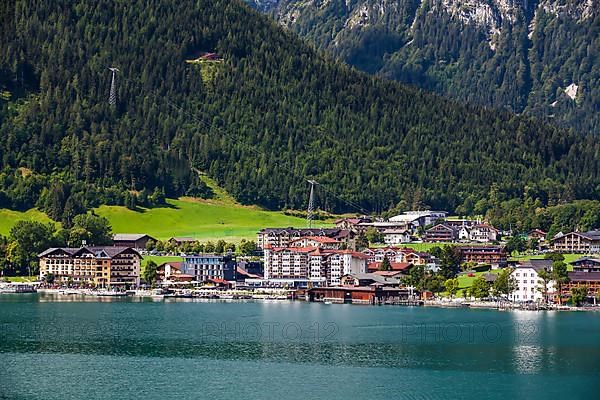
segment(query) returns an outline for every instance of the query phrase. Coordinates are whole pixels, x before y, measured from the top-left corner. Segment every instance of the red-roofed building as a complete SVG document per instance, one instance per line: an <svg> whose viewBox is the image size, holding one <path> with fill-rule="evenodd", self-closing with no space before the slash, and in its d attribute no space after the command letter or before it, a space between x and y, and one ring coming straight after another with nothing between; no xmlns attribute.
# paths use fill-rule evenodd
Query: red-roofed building
<svg viewBox="0 0 600 400"><path fill-rule="evenodd" d="M187 274L182 273L182 266L183 262L165 262L157 267L157 283L161 285L168 285L178 283L184 283L191 282L195 279L193 275Z"/></svg>
<svg viewBox="0 0 600 400"><path fill-rule="evenodd" d="M395 271L404 273L408 273L408 272L414 265L414 264L406 262L390 262L391 270L391 271ZM373 262L368 264L368 272L374 272L372 273L379 271L380 268L382 263L380 262Z"/></svg>
<svg viewBox="0 0 600 400"><path fill-rule="evenodd" d="M341 276L348 274L366 272L367 257L363 254L347 250L339 250L313 246L299 247L275 248L264 248L264 279L279 279L307 281L314 285L339 285Z"/></svg>
<svg viewBox="0 0 600 400"><path fill-rule="evenodd" d="M533 229L527 234L528 239L537 239L541 242L546 240L547 232L545 232L539 229Z"/></svg>

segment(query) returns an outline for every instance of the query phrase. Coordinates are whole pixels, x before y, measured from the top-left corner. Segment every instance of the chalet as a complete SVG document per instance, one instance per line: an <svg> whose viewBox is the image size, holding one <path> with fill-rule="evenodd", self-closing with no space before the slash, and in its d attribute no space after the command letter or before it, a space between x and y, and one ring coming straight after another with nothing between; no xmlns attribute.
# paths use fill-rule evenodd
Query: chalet
<svg viewBox="0 0 600 400"><path fill-rule="evenodd" d="M222 59L217 53L211 52L206 52L199 57L199 60L213 61L217 61L222 60Z"/></svg>
<svg viewBox="0 0 600 400"><path fill-rule="evenodd" d="M478 242L484 243L489 242L493 242L498 240L500 236L500 231L492 226L487 224L477 224L472 226L464 226L459 229L458 236L459 240L463 241Z"/></svg>
<svg viewBox="0 0 600 400"><path fill-rule="evenodd" d="M480 245L476 246L461 246L459 247L461 254L461 262L474 262L478 264L488 264L492 266L492 268L501 268L507 265L507 254L504 248L505 247L489 245L487 246Z"/></svg>
<svg viewBox="0 0 600 400"><path fill-rule="evenodd" d="M404 262L409 263L415 265L428 265L433 263L433 257L429 253L423 252L416 252L411 250L404 253Z"/></svg>
<svg viewBox="0 0 600 400"><path fill-rule="evenodd" d="M192 275L182 273L182 262L165 262L157 267L157 283L165 286L175 284L187 284L192 282L196 278Z"/></svg>
<svg viewBox="0 0 600 400"><path fill-rule="evenodd" d="M167 241L170 243L175 246L179 246L185 243L189 243L192 244L197 242L198 241L194 238L190 237L172 237Z"/></svg>
<svg viewBox="0 0 600 400"><path fill-rule="evenodd" d="M470 228L470 240L474 242L483 242L481 243L497 241L499 238L499 230L492 226L488 224L478 224Z"/></svg>
<svg viewBox="0 0 600 400"><path fill-rule="evenodd" d="M547 234L547 233L539 229L534 229L530 231L529 231L527 235L527 237L530 241L532 239L536 239L540 241L541 242L545 241Z"/></svg>
<svg viewBox="0 0 600 400"><path fill-rule="evenodd" d="M565 234L559 233L551 240L551 246L554 251L566 253L600 253L600 230L593 230L595 231L581 232L573 232Z"/></svg>
<svg viewBox="0 0 600 400"><path fill-rule="evenodd" d="M355 232L359 230L358 226L362 223L368 223L373 222L371 217L362 216L360 217L348 218L344 218L336 220L335 223L337 228L347 230L351 230Z"/></svg>
<svg viewBox="0 0 600 400"><path fill-rule="evenodd" d="M119 247L128 247L133 248L139 250L145 249L147 243L151 240L156 242L156 239L146 234L131 234L121 233L113 235L113 245Z"/></svg>
<svg viewBox="0 0 600 400"><path fill-rule="evenodd" d="M562 286L562 296L567 297L571 296L572 289L579 287L586 287L588 290L588 297L598 298L600 291L600 272L591 272L571 271L573 272L568 272L569 282Z"/></svg>
<svg viewBox="0 0 600 400"><path fill-rule="evenodd" d="M392 270L390 271L378 271L372 272L376 275L382 276L387 278L391 278L400 279L405 276L404 272L401 270Z"/></svg>
<svg viewBox="0 0 600 400"><path fill-rule="evenodd" d="M407 274L414 265L414 264L406 262L390 262L391 271L403 273L403 274ZM368 272L375 272L379 271L382 263L380 262L374 262L368 264L367 268Z"/></svg>
<svg viewBox="0 0 600 400"><path fill-rule="evenodd" d="M424 252L418 252L410 248L402 248L391 246L380 248L369 248L362 251L368 257L368 263L381 263L386 256L390 262L403 263L410 263L414 265L423 265L431 263L433 261L433 257L429 254Z"/></svg>
<svg viewBox="0 0 600 400"><path fill-rule="evenodd" d="M361 274L354 274L344 275L341 279L341 286L353 286L357 287L362 286L367 286L371 285L376 284L383 286L396 286L400 285L400 278L383 274L373 273L363 273Z"/></svg>
<svg viewBox="0 0 600 400"><path fill-rule="evenodd" d="M582 257L570 263L573 267L573 271L586 273L589 272L600 272L600 258L590 257Z"/></svg>
<svg viewBox="0 0 600 400"><path fill-rule="evenodd" d="M389 260L393 262L405 262L405 251L409 251L411 249L405 249L397 247L389 246L388 247L376 248L370 248L363 250L363 254L367 256L369 263L378 262L382 262L386 256Z"/></svg>
<svg viewBox="0 0 600 400"><path fill-rule="evenodd" d="M454 242L458 237L458 232L456 229L445 224L438 224L428 229L425 232L423 239L424 242Z"/></svg>
<svg viewBox="0 0 600 400"><path fill-rule="evenodd" d="M391 245L405 243L411 242L411 236L409 230L385 229L382 232L384 236L384 243Z"/></svg>

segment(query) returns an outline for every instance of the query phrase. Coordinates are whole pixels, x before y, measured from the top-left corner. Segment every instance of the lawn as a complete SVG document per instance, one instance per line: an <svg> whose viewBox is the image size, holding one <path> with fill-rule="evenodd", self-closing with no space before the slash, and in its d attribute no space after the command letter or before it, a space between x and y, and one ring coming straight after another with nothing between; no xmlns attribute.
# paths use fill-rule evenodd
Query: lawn
<svg viewBox="0 0 600 400"><path fill-rule="evenodd" d="M524 261L534 259L542 259L545 257L542 255L517 255L519 256L515 256L509 257L509 261ZM586 256L583 254L566 253L562 255L565 257L565 263L569 264L570 263L580 258Z"/></svg>
<svg viewBox="0 0 600 400"><path fill-rule="evenodd" d="M149 261L153 261L158 265L166 262L183 261L182 257L176 256L160 256L144 255L142 260L141 263L143 269Z"/></svg>
<svg viewBox="0 0 600 400"><path fill-rule="evenodd" d="M489 271L483 272L476 272L472 274L475 276L471 277L467 276L467 274L458 276L457 278L459 283L459 290L470 287L475 279L479 276L480 276L487 273L496 273L496 274L500 273L501 269L494 269Z"/></svg>
<svg viewBox="0 0 600 400"><path fill-rule="evenodd" d="M46 214L36 209L31 209L25 212L16 211L5 209L0 209L0 235L8 236L10 230L15 223L20 220L34 220L42 222L50 222L51 220Z"/></svg>
<svg viewBox="0 0 600 400"><path fill-rule="evenodd" d="M37 276L31 276L33 277L25 276L17 276L13 277L0 277L0 281L16 282L21 283L31 282L35 282L38 278Z"/></svg>

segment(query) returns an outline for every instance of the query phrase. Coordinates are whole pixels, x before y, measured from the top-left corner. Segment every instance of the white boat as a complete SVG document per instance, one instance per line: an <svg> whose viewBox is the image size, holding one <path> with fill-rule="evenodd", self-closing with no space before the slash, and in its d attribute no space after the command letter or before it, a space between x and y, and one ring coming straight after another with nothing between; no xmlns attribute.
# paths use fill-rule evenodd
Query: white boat
<svg viewBox="0 0 600 400"><path fill-rule="evenodd" d="M95 294L98 296L117 297L125 297L127 294L123 292L106 291L102 291Z"/></svg>
<svg viewBox="0 0 600 400"><path fill-rule="evenodd" d="M329 305L333 304L331 301L327 300L323 302L324 304Z"/></svg>

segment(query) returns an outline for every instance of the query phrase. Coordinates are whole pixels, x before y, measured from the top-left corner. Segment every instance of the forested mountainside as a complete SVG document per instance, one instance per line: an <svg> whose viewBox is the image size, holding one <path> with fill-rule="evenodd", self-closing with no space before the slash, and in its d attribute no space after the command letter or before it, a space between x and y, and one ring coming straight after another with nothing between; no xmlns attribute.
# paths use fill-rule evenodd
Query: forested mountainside
<svg viewBox="0 0 600 400"><path fill-rule="evenodd" d="M308 177L317 179L327 190L370 211L387 209L400 202L411 207L428 206L451 210L461 206L468 213L480 199L498 200L526 196L549 205L577 198L600 198L600 145L594 136L554 128L524 117L468 106L357 72L314 51L312 47L240 1L122 0L32 2L26 0L1 3L0 80L2 95L0 103L0 202L2 207L25 208L38 205L53 217L69 221L74 213L99 203L116 204L160 201L161 196L210 196L210 191L197 177L197 171L206 172L242 203L275 208L306 206ZM320 190L319 206L334 211L355 211L337 198ZM110 106L111 67L117 68L116 105Z"/></svg>
<svg viewBox="0 0 600 400"><path fill-rule="evenodd" d="M600 0L248 0L260 9L270 13L283 25L360 70L390 78L464 101L542 117L553 123L581 131L600 134Z"/></svg>

